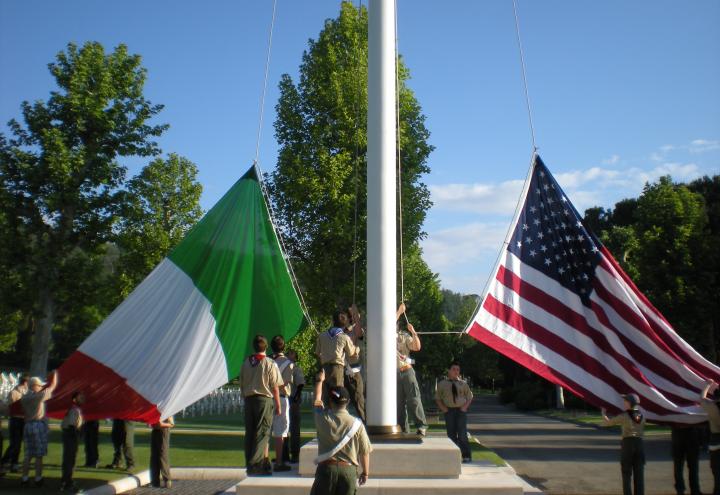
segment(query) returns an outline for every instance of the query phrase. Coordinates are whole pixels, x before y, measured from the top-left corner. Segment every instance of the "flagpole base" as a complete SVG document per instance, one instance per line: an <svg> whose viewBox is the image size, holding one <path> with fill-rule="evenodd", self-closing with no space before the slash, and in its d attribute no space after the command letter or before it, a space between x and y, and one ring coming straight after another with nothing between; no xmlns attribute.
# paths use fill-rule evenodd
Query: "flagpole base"
<svg viewBox="0 0 720 495"><path fill-rule="evenodd" d="M370 438L373 443L415 443L419 444L422 443L422 436L413 434L403 433L399 425L370 425L365 427Z"/></svg>

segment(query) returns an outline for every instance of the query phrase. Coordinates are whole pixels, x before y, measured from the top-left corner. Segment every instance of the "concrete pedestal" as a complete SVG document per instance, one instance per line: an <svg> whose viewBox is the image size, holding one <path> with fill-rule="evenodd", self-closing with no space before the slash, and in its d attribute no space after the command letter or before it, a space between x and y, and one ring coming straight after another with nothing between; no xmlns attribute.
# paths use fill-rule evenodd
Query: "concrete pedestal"
<svg viewBox="0 0 720 495"><path fill-rule="evenodd" d="M457 446L447 437L425 437L421 443L374 443L370 461L370 470L372 478L441 478L454 479L458 478L461 472L461 453ZM302 447L300 453L299 473L301 477L314 477L316 467L314 460L318 454L317 440L313 440Z"/></svg>
<svg viewBox="0 0 720 495"><path fill-rule="evenodd" d="M510 467L498 467L479 463L461 464L460 450L446 437L426 437L421 444L393 443L378 443L373 445L370 462L370 480L358 490L358 495L431 495L440 493L478 495L522 495L528 486L518 477ZM249 477L237 485L234 490L226 493L261 495L307 495L312 487L316 465L312 462L317 455L317 442L313 441L301 447L300 462L297 472L277 473L270 477Z"/></svg>

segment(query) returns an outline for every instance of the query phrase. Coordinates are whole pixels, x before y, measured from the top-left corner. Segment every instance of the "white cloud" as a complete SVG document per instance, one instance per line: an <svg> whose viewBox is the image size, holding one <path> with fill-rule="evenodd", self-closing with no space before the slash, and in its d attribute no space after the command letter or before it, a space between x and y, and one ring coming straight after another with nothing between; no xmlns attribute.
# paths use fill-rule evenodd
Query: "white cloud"
<svg viewBox="0 0 720 495"><path fill-rule="evenodd" d="M511 215L515 209L524 181L519 179L506 181L499 184L484 184L480 183L464 184L429 185L434 208L455 211L463 211L482 214L494 214Z"/></svg>
<svg viewBox="0 0 720 495"><path fill-rule="evenodd" d="M434 271L441 272L446 269L484 256L496 254L500 249L509 227L509 221L505 223L490 223L476 222L436 231L429 233L427 238L422 242L423 256Z"/></svg>
<svg viewBox="0 0 720 495"><path fill-rule="evenodd" d="M688 148L691 153L702 153L706 152L720 149L720 141L712 140L696 139L691 142Z"/></svg>
<svg viewBox="0 0 720 495"><path fill-rule="evenodd" d="M620 158L619 155L614 154L609 158L601 161L605 165L613 165L619 162Z"/></svg>

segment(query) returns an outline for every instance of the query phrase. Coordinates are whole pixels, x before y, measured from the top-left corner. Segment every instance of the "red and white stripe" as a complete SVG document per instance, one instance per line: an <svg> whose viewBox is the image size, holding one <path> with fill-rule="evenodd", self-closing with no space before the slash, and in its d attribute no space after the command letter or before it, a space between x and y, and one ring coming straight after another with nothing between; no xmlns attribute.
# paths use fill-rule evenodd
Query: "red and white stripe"
<svg viewBox="0 0 720 495"><path fill-rule="evenodd" d="M504 250L497 269L477 314L466 330L470 335L554 383L561 385L593 405L616 411L622 408L621 394L634 392L641 396L641 404L649 420L672 423L697 423L707 419L697 404L700 393L708 377L720 382L720 369L702 357L676 334L669 324L632 283L604 246L601 250L603 259L596 269L589 305L584 305L579 296L540 271L526 264L508 250Z"/></svg>

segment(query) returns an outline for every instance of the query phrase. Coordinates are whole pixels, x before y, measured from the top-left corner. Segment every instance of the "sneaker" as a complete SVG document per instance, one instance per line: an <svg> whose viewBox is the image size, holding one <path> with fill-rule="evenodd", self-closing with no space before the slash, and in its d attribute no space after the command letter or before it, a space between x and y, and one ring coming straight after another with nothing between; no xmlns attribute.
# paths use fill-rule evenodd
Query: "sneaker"
<svg viewBox="0 0 720 495"><path fill-rule="evenodd" d="M426 436L427 428L423 427L419 428L418 427L416 434L420 436Z"/></svg>
<svg viewBox="0 0 720 495"><path fill-rule="evenodd" d="M106 469L119 469L119 465L114 463L112 463L105 466Z"/></svg>
<svg viewBox="0 0 720 495"><path fill-rule="evenodd" d="M275 464L274 468L273 469L274 472L284 472L289 471L292 469L290 465L286 464Z"/></svg>
<svg viewBox="0 0 720 495"><path fill-rule="evenodd" d="M462 463L471 463L472 461L472 459L468 457L469 458L464 458L462 459Z"/></svg>
<svg viewBox="0 0 720 495"><path fill-rule="evenodd" d="M268 470L262 463L257 465L249 466L246 471L247 476L272 476L272 470Z"/></svg>
<svg viewBox="0 0 720 495"><path fill-rule="evenodd" d="M165 488L170 489L172 486L172 481L168 479L169 480L165 480L162 485Z"/></svg>
<svg viewBox="0 0 720 495"><path fill-rule="evenodd" d="M130 471L134 469L134 464L129 464L131 465L127 465L125 468L126 471Z"/></svg>

